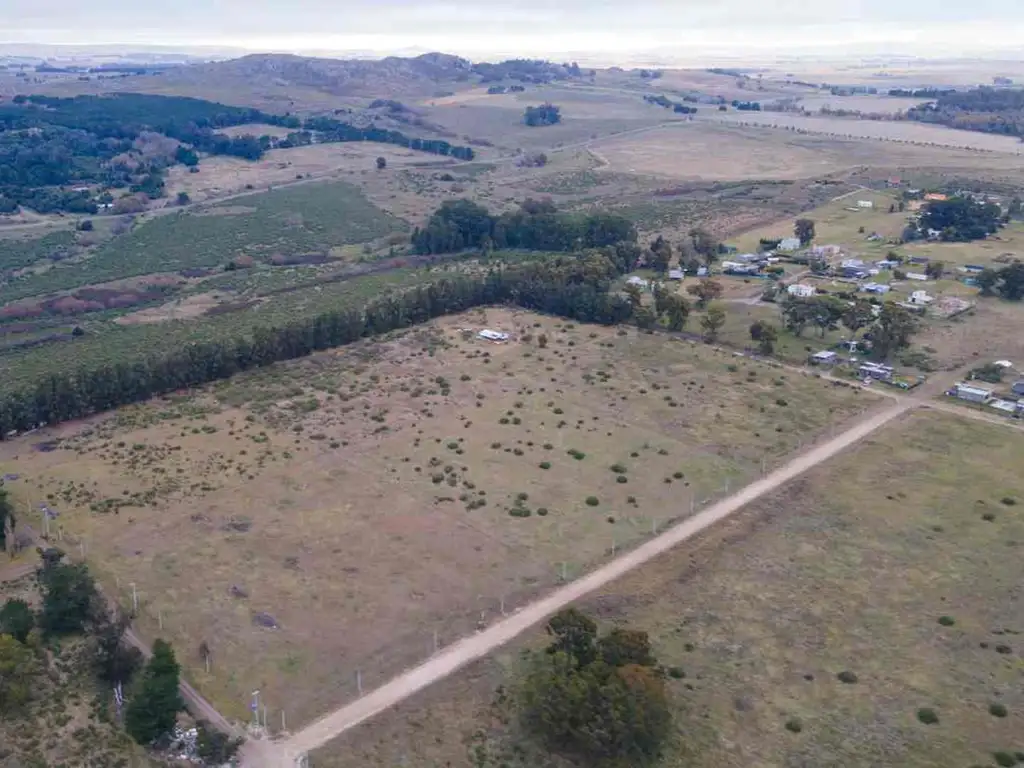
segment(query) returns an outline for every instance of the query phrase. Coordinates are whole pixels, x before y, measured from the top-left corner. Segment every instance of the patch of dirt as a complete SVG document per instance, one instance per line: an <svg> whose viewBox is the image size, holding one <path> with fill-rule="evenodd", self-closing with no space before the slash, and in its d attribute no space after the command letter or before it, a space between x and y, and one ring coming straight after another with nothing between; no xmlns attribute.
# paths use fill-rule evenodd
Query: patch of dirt
<svg viewBox="0 0 1024 768"><path fill-rule="evenodd" d="M172 301L162 305L141 310L117 318L115 322L122 325L126 325L160 323L175 320L189 319L199 317L223 305L225 300L225 292L205 292Z"/></svg>

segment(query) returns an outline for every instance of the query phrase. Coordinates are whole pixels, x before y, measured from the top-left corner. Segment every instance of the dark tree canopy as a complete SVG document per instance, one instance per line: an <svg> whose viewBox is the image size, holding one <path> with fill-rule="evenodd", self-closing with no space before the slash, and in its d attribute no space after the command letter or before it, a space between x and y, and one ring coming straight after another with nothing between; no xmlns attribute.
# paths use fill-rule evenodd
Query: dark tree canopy
<svg viewBox="0 0 1024 768"><path fill-rule="evenodd" d="M538 106L529 106L525 109L524 116L524 120L525 124L532 127L558 124L561 120L560 108L550 103L545 103Z"/></svg>
<svg viewBox="0 0 1024 768"><path fill-rule="evenodd" d="M153 654L132 694L125 713L125 727L130 736L138 743L148 745L172 732L176 721L177 714L184 709L184 702L179 694L180 669L172 649L165 641L158 639L153 644Z"/></svg>
<svg viewBox="0 0 1024 768"><path fill-rule="evenodd" d="M913 97L934 99L934 101L916 107L908 111L907 116L912 119L932 123L937 123L956 128L1024 137L1024 89L981 87L965 91L948 90L938 91L915 91Z"/></svg>
<svg viewBox="0 0 1024 768"><path fill-rule="evenodd" d="M42 609L38 618L39 625L45 634L50 635L72 634L83 631L94 616L98 598L94 581L85 564L63 564L59 563L42 567L38 573L39 583L43 599Z"/></svg>
<svg viewBox="0 0 1024 768"><path fill-rule="evenodd" d="M966 241L982 239L996 232L1001 225L1002 214L999 206L988 202L980 202L968 197L953 197L947 200L932 201L926 204L921 216L921 228L927 230L938 230L943 241Z"/></svg>
<svg viewBox="0 0 1024 768"><path fill-rule="evenodd" d="M35 625L35 617L28 603L19 599L9 599L0 609L0 634L6 634L12 636L19 642L24 644Z"/></svg>

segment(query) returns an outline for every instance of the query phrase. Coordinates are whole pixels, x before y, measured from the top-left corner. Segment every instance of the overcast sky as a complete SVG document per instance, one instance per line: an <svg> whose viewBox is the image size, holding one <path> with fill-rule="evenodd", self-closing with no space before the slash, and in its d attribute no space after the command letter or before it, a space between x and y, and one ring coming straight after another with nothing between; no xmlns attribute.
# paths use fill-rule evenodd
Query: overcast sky
<svg viewBox="0 0 1024 768"><path fill-rule="evenodd" d="M369 50L385 52L415 47L480 57L490 52L554 53L578 50L616 54L662 48L684 55L687 51L735 48L778 52L851 46L943 54L1017 45L1024 30L1024 0L633 0L313 0L153 0L133 3L122 0L0 0L0 42L75 44L103 43L234 46L258 50Z"/></svg>

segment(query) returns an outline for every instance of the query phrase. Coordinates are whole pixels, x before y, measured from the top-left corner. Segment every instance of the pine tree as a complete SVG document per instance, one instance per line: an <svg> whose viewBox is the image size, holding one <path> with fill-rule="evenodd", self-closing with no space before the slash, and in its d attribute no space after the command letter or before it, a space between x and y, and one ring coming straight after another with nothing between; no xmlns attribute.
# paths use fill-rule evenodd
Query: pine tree
<svg viewBox="0 0 1024 768"><path fill-rule="evenodd" d="M147 664L136 689L127 707L125 719L126 730L135 741L145 746L173 732L177 714L184 709L184 703L179 693L180 669L170 645L159 638L153 645L153 656Z"/></svg>

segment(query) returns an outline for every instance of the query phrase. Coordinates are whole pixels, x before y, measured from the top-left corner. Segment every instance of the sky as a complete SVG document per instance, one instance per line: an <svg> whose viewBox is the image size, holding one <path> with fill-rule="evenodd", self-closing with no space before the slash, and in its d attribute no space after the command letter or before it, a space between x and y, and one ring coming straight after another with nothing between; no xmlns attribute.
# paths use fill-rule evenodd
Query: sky
<svg viewBox="0 0 1024 768"><path fill-rule="evenodd" d="M577 51L605 54L609 61L638 52L658 51L674 57L700 52L736 53L839 52L849 49L942 56L1015 46L1024 38L1024 1L1011 0L687 0L350 0L153 0L141 3L107 0L0 0L0 43L103 44L228 47L270 51L364 51L384 54L412 49L445 51L479 59L505 54L540 55Z"/></svg>

